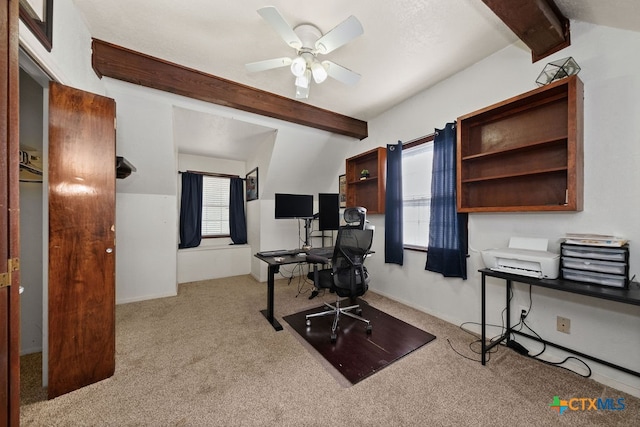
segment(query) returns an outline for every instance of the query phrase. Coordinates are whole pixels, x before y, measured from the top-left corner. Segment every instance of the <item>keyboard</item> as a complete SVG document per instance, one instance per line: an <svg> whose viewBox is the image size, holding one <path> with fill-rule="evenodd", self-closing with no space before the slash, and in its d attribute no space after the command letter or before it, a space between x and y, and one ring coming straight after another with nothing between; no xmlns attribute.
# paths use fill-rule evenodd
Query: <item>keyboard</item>
<svg viewBox="0 0 640 427"><path fill-rule="evenodd" d="M256 253L260 256L267 257L274 257L286 255L291 255L293 252L290 250L272 250L270 251L264 251ZM296 253L300 251L295 252Z"/></svg>
<svg viewBox="0 0 640 427"><path fill-rule="evenodd" d="M307 253L324 257L331 258L334 250L333 247L323 247L319 248L313 248L308 251L301 249L297 249L285 250L285 249L265 251L258 252L257 255L264 257L276 257L288 255L296 255L300 253Z"/></svg>

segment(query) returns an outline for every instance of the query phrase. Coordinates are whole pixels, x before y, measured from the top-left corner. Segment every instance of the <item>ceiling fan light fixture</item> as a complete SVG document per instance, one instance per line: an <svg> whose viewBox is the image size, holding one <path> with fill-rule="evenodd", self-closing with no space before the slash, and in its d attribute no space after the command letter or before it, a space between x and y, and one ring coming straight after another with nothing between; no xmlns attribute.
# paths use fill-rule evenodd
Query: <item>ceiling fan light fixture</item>
<svg viewBox="0 0 640 427"><path fill-rule="evenodd" d="M316 55L329 53L350 42L355 38L363 34L362 25L355 16L351 16L324 34L315 26L311 24L302 24L292 28L274 6L268 6L257 10L258 12L286 43L296 50L296 55L291 58L283 57L245 64L247 71L254 72L289 66L291 73L295 76L296 90L296 98L308 98L311 80L316 84L320 84L330 77L345 84L353 85L360 79L360 75L331 61L319 61Z"/></svg>
<svg viewBox="0 0 640 427"><path fill-rule="evenodd" d="M306 59L301 56L297 56L292 62L290 68L293 75L297 77L303 76L307 68L307 64Z"/></svg>
<svg viewBox="0 0 640 427"><path fill-rule="evenodd" d="M307 99L309 96L309 86L305 87L299 86L296 85L296 99Z"/></svg>
<svg viewBox="0 0 640 427"><path fill-rule="evenodd" d="M300 76L296 77L295 83L296 87L308 88L310 84L311 78L311 71L307 70Z"/></svg>
<svg viewBox="0 0 640 427"><path fill-rule="evenodd" d="M311 64L311 72L313 76L313 78L316 84L319 84L323 82L327 79L328 75L327 71L321 62L315 61Z"/></svg>

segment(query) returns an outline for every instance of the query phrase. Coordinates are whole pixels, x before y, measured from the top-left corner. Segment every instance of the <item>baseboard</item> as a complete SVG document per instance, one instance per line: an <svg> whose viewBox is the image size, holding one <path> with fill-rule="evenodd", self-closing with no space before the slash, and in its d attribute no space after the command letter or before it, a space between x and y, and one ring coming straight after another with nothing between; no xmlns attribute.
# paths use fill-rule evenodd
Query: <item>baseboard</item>
<svg viewBox="0 0 640 427"><path fill-rule="evenodd" d="M143 301L149 300L169 297L173 297L177 296L177 292L173 292L173 293L149 295L134 297L133 298L119 299L116 300L116 305L124 304Z"/></svg>
<svg viewBox="0 0 640 427"><path fill-rule="evenodd" d="M41 353L43 349L41 348L43 347L33 347L29 348L21 348L20 352L20 356L22 356L35 353Z"/></svg>

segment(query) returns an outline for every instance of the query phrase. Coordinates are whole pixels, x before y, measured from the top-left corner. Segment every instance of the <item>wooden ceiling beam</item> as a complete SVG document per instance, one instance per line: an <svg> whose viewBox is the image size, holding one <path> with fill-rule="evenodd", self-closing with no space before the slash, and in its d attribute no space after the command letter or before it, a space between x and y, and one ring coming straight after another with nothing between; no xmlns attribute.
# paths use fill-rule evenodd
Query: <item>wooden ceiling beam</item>
<svg viewBox="0 0 640 427"><path fill-rule="evenodd" d="M316 107L278 95L257 89L134 51L96 39L92 39L92 67L100 78L104 76L200 100L294 123L360 139L368 137L367 122Z"/></svg>
<svg viewBox="0 0 640 427"><path fill-rule="evenodd" d="M532 62L535 62L560 50L570 45L570 22L561 12L553 0L482 0L532 51Z"/></svg>

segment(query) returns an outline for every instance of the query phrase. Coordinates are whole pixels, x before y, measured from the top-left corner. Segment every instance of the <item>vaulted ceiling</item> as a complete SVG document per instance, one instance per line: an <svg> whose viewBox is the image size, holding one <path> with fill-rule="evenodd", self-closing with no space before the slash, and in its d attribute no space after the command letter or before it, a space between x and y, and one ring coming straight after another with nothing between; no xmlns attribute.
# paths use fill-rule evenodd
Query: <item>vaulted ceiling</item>
<svg viewBox="0 0 640 427"><path fill-rule="evenodd" d="M293 55L293 51L256 11L267 5L275 5L292 27L302 23L312 23L325 33L353 14L359 19L365 34L326 56L335 62L362 75L357 85L351 87L330 79L319 85L312 85L307 103L359 119L368 120L400 102L516 41L518 37L480 0L324 0L320 2L303 2L291 0L249 0L235 1L213 0L109 0L74 0L88 26L93 37L211 74L287 97L294 97L294 79L287 67L256 73L246 72L244 64L256 61ZM640 31L640 3L636 0L556 0L559 9L569 18Z"/></svg>
<svg viewBox="0 0 640 427"><path fill-rule="evenodd" d="M328 54L327 58L362 75L360 81L351 87L330 78L318 85L312 83L306 104L365 121L373 118L404 100L519 40L518 36L487 5L491 0L324 0L320 2L303 2L292 0L250 0L234 1L212 0L109 0L74 0L93 37L142 53L288 98L294 98L294 77L287 67L252 73L244 69L247 63L286 56L293 57L295 52L256 11L262 7L273 4L292 27L304 23L312 23L325 33L351 15L357 16L365 32L349 43ZM640 3L636 0L555 0L559 10L567 19L583 21L640 32Z"/></svg>

